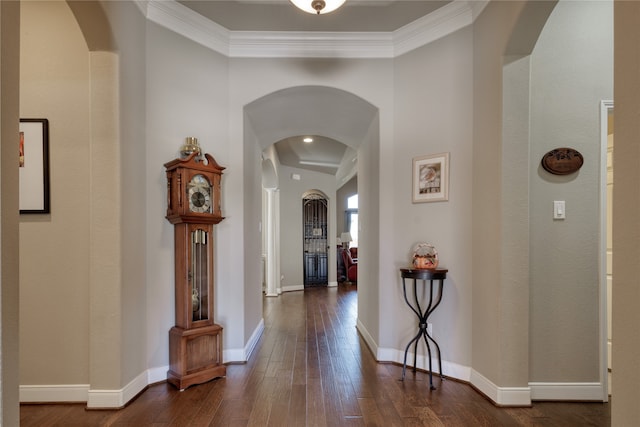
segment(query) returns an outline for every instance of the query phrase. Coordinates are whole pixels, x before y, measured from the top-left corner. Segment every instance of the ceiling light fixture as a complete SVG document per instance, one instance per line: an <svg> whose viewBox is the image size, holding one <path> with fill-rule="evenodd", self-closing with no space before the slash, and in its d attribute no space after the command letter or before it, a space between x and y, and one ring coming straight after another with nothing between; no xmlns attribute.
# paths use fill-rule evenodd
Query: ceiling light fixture
<svg viewBox="0 0 640 427"><path fill-rule="evenodd" d="M344 4L346 0L290 0L295 6L304 11L308 13L315 14L325 14L333 11L337 9Z"/></svg>
<svg viewBox="0 0 640 427"><path fill-rule="evenodd" d="M309 143L313 142L313 138L309 137L305 137L303 140L303 142L308 143Z"/></svg>

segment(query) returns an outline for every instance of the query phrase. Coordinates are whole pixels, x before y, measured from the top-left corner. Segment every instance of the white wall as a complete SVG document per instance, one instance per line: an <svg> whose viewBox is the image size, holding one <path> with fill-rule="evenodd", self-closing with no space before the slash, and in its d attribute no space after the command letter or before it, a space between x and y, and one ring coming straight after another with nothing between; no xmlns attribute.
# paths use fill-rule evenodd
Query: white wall
<svg viewBox="0 0 640 427"><path fill-rule="evenodd" d="M603 398L602 385L596 386L599 379L597 237L598 225L599 100L611 97L611 2L561 2L553 9L554 3L491 2L474 23L474 125L473 202L473 254L488 253L496 257L474 257L474 285L473 304L473 363L472 382L499 403L514 403L500 398L512 386L514 400L524 402L529 391L534 399L557 398ZM577 174L566 178L551 177L540 172L539 163L545 151L562 146L575 146L592 161ZM530 107L516 93L529 78L531 99L529 149L521 147L526 118L519 123L510 123ZM575 216L562 222L551 221L552 200L569 200ZM528 150L530 158L527 165L521 161ZM512 21L514 31L501 25ZM532 50L529 69L525 55ZM521 269L530 264L529 275ZM529 346L528 356L521 350ZM535 27L544 25L541 34ZM574 384L571 390L561 385ZM499 391L495 384L505 387ZM522 197L529 190L529 198Z"/></svg>
<svg viewBox="0 0 640 427"><path fill-rule="evenodd" d="M336 185L334 176L318 172L294 168L281 165L279 169L279 178L281 223L280 232L281 273L284 277L282 283L283 291L290 287L299 289L304 285L303 232L303 213L302 202L303 194L310 190L319 190L327 196L327 213L329 220L328 237L336 235L336 224L333 220L336 216ZM330 263L329 282L335 282L335 262ZM294 173L300 175L301 180L293 180L290 175ZM333 249L331 258L335 261L335 250Z"/></svg>
<svg viewBox="0 0 640 427"><path fill-rule="evenodd" d="M244 204L243 208L244 224L244 241L251 244L244 244L243 263L244 279L243 283L244 295L244 304L240 309L244 310L244 328L243 332L245 347L243 353L248 354L247 343L252 336L256 336L262 323L262 265L261 258L262 254L261 247L262 229L261 225L262 209L262 164L261 159L262 147L251 138L243 144L244 151L243 168L243 186ZM245 122L242 127L246 129L251 125ZM245 355L241 360L247 359Z"/></svg>
<svg viewBox="0 0 640 427"><path fill-rule="evenodd" d="M599 354L601 342L598 332L600 302L599 264L600 258L599 234L600 220L600 101L613 99L613 3L604 1L588 2L560 1L550 16L531 56L530 228L531 236L531 265L530 288L531 295L530 382L598 382L600 373ZM582 153L586 162L579 172L566 176L551 175L542 169L539 161L545 153L557 147L571 147ZM566 200L566 220L552 220L553 200Z"/></svg>
<svg viewBox="0 0 640 427"><path fill-rule="evenodd" d="M511 94L504 94L503 67L516 56L525 56L530 53L547 16L554 6L554 2L490 2L473 24L473 133L471 205L472 213L472 262L473 282L472 317L472 362L471 381L479 389L499 404L529 404L531 391L528 387L528 366L522 356L522 349L527 347L528 312L517 308L529 305L528 292L518 292L518 286L528 287L528 282L513 282L515 270L502 268L509 257L520 260L527 251L526 242L519 243L513 239L513 227L519 234L521 225L520 218L508 220L513 202L511 198L515 193L512 186L505 192L504 183L521 182L521 176L512 176L514 169L510 157L503 158L504 154L511 156L516 150L503 148L505 132L512 136L514 129L503 121L510 116L504 112L503 102L512 102Z"/></svg>
<svg viewBox="0 0 640 427"><path fill-rule="evenodd" d="M121 259L122 281L121 285L122 321L121 331L122 349L120 357L122 365L120 381L122 385L128 384L147 369L150 357L147 353L148 322L150 318L149 307L154 307L148 297L157 291L148 284L147 269L142 267L147 263L146 248L149 243L146 217L148 206L146 198L140 195L146 193L146 181L156 166L144 162L148 151L155 151L154 141L147 138L146 117L148 103L147 99L146 22L145 17L133 3L126 2L117 7L111 2L105 2L105 11L108 17L118 53L111 54L117 57L118 91L116 98L119 103L117 114L119 140L117 144L119 167L114 173L120 175L121 221ZM94 57L105 54L100 51L93 53ZM98 111L94 111L94 116L105 116Z"/></svg>
<svg viewBox="0 0 640 427"><path fill-rule="evenodd" d="M449 269L442 302L431 318L434 336L441 346L443 360L467 367L471 366L471 304L473 277L471 273L471 155L473 144L472 75L472 31L469 27L398 58L395 69L394 159L390 166L383 156L381 168L391 166L393 170L393 194L394 218L390 226L393 232L392 244L393 254L389 261L394 266L393 276L381 291L383 301L394 301L395 315L390 317L388 330L381 335L387 337L385 345L401 350L414 334L415 317L402 300L401 281L398 269L410 266L413 246L421 241L433 244L438 251L441 267ZM450 182L449 201L412 204L412 159L419 156L450 152Z"/></svg>
<svg viewBox="0 0 640 427"><path fill-rule="evenodd" d="M197 137L203 151L212 155L221 166L227 167L222 176L221 210L226 219L215 227L215 295L214 320L223 326L223 348L239 348L243 347L242 318L237 309L243 302L242 291L243 267L242 254L238 252L237 241L242 238L241 215L233 202L242 194L241 188L229 185L237 180L238 172L231 162L230 148L233 144L228 135L227 59L155 24L147 23L146 77L147 147L145 160L147 172L146 181L146 251L148 322L147 340L148 352L148 367L168 366L168 331L174 324L174 243L173 226L164 217L166 213L166 180L164 163L178 157L180 147L188 136Z"/></svg>
<svg viewBox="0 0 640 427"><path fill-rule="evenodd" d="M387 351L379 345L384 340L380 330L394 317L395 311L387 299L381 295L381 290L385 288L393 292L392 287L385 287L381 277L389 272L391 265L388 261L393 250L393 244L385 244L382 248L380 242L392 242L390 220L391 203L385 196L390 196L389 188L393 188L392 176L393 172L389 169L380 167L380 158L391 159L392 152L390 134L392 126L388 118L382 119L377 115L370 125L363 144L357 149L358 163L357 167L359 212L358 219L358 311L357 328L378 360L391 360ZM384 140L388 146L386 155L381 154Z"/></svg>

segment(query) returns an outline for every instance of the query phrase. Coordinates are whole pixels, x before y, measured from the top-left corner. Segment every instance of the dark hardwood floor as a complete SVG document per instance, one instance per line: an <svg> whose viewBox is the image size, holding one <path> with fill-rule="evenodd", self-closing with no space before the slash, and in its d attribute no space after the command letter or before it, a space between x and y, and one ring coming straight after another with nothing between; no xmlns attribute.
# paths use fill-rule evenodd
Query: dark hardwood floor
<svg viewBox="0 0 640 427"><path fill-rule="evenodd" d="M356 288L341 286L337 288L316 288L305 291L286 293L277 298L264 299L265 332L248 364L228 366L227 377L189 388L182 392L165 383L152 385L123 410L87 411L81 404L21 405L21 427L67 426L86 426L317 426L610 426L610 405L599 403L565 403L537 402L530 408L498 408L468 385L452 380L434 380L437 390L429 390L428 373L408 371L404 382L400 381L402 366L377 363L356 330Z"/></svg>

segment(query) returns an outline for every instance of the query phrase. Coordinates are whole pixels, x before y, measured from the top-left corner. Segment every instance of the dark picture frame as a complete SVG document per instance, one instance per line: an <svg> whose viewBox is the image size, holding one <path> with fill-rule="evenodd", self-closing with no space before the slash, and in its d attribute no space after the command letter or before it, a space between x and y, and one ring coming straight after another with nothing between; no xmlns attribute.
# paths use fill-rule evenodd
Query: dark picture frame
<svg viewBox="0 0 640 427"><path fill-rule="evenodd" d="M50 188L49 165L49 126L48 119L32 118L20 119L19 172L19 204L20 214L50 214Z"/></svg>

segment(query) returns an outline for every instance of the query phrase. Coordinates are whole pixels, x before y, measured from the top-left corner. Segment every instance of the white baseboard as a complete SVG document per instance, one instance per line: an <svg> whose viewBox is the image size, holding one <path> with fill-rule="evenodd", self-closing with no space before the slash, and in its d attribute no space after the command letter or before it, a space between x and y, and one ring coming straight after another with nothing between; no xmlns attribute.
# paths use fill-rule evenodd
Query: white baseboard
<svg viewBox="0 0 640 427"><path fill-rule="evenodd" d="M58 402L85 402L88 400L89 384L76 384L74 385L20 385L19 390L19 399L21 403L35 403Z"/></svg>
<svg viewBox="0 0 640 427"><path fill-rule="evenodd" d="M88 384L68 385L20 385L19 395L21 403L86 402L88 409L115 409L123 407L150 384L166 381L169 366L163 366L149 369L142 373L121 389L111 390L92 390ZM224 350L223 357L224 362L245 362L252 354L264 330L264 320L261 320L244 349L232 350Z"/></svg>
<svg viewBox="0 0 640 427"><path fill-rule="evenodd" d="M597 383L553 383L531 382L529 385L531 389L531 400L564 400L587 401L592 401L601 402L606 401L607 397L603 384Z"/></svg>
<svg viewBox="0 0 640 427"><path fill-rule="evenodd" d="M378 362L392 362L400 364L404 364L404 350L389 348L378 347L374 340L365 327L358 318L357 324L357 328ZM468 382L470 381L471 369L468 367L444 360L442 360L442 367L443 375L453 378ZM423 370L429 370L428 361L429 359L427 355L418 355L416 362L417 368ZM436 355L432 354L432 368L434 373L439 373L438 359ZM407 362L412 369L414 356L413 352L407 352Z"/></svg>
<svg viewBox="0 0 640 427"><path fill-rule="evenodd" d="M471 372L471 368L452 362L442 360L442 372L444 376L457 379L466 382L470 382ZM378 348L377 355L378 362L394 362L401 365L404 365L404 350L388 348ZM429 371L429 366L428 362L429 360L428 355L422 355L418 354L416 361L417 368L424 371ZM438 362L437 355L433 354L432 348L432 367L433 373L439 374L440 369ZM414 352L407 352L407 369L413 369Z"/></svg>
<svg viewBox="0 0 640 427"><path fill-rule="evenodd" d="M231 349L223 350L223 359L224 363L243 363L247 361L250 357L254 350L264 330L264 319L261 319L259 323L255 329L244 348L238 349Z"/></svg>
<svg viewBox="0 0 640 427"><path fill-rule="evenodd" d="M305 290L305 289L304 285L291 285L287 286L283 286L282 288L279 288L279 294L286 292L299 291ZM328 287L336 287L338 286L338 282L328 282Z"/></svg>
<svg viewBox="0 0 640 427"><path fill-rule="evenodd" d="M149 385L149 369L139 375L133 380L120 390L88 390L87 408L93 409L122 408L132 399L142 391ZM164 379L166 379L166 369L165 371Z"/></svg>
<svg viewBox="0 0 640 427"><path fill-rule="evenodd" d="M376 341L375 341L358 317L356 324L356 328L363 338L369 348L376 357L379 362L381 360L378 353L379 351Z"/></svg>
<svg viewBox="0 0 640 427"><path fill-rule="evenodd" d="M98 409L114 409L121 408L143 390L151 383L166 380L167 367L144 371L124 387L116 390L92 390L88 384L72 385L21 385L19 389L20 403L34 403L87 402L87 408ZM150 378L157 376L159 371L163 372L162 377L153 381L149 381Z"/></svg>
<svg viewBox="0 0 640 427"><path fill-rule="evenodd" d="M503 406L531 406L531 387L500 387L491 382L491 381L475 370L471 370L471 384L487 397L497 404Z"/></svg>
<svg viewBox="0 0 640 427"><path fill-rule="evenodd" d="M486 378L469 367L455 363L446 360L442 360L442 372L444 376L457 379L462 381L469 382L484 394L498 404L508 406L529 406L531 403L531 392L530 387L498 387ZM404 350L379 347L366 328L358 319L357 324L357 328L370 349L376 356L377 362L394 362L400 364L404 364ZM425 370L429 369L429 359L428 355L419 355L416 359L416 364L418 369ZM438 361L433 348L432 353L432 368L434 373L439 373ZM413 352L407 352L407 362L412 369L413 365L414 356Z"/></svg>
<svg viewBox="0 0 640 427"><path fill-rule="evenodd" d="M550 383L532 382L526 387L499 387L478 372L466 366L443 360L442 372L445 376L468 382L497 404L504 406L529 406L533 400L544 400L605 401L605 387L599 383ZM91 390L89 384L55 385L21 385L19 391L20 403L75 402L87 402L87 407L93 409L106 409L121 408L149 385L166 380L167 376L168 366L147 369L120 390ZM404 350L379 347L364 325L358 319L356 328L379 362L394 362L400 364L404 364ZM223 359L225 363L234 362L246 362L251 356L264 330L264 320L262 319L243 349L232 349L223 351ZM418 355L416 364L419 369L428 370L428 356ZM432 358L433 372L439 372L437 358ZM407 353L407 361L412 367L413 361L413 353Z"/></svg>
<svg viewBox="0 0 640 427"><path fill-rule="evenodd" d="M245 346L245 357L244 361L249 360L259 340L263 333L264 329L264 319L261 319Z"/></svg>
<svg viewBox="0 0 640 427"><path fill-rule="evenodd" d="M444 376L457 379L466 382L470 382L471 376L471 368L452 362L446 360L442 360L442 372ZM422 355L418 354L416 361L417 368L425 371L429 371L429 359L428 355ZM432 369L433 374L439 374L440 370L438 363L437 355L433 354L433 349L431 361ZM399 364L404 364L404 351L397 350L396 357L393 361ZM413 366L414 354L411 352L407 352L407 369L411 369Z"/></svg>

